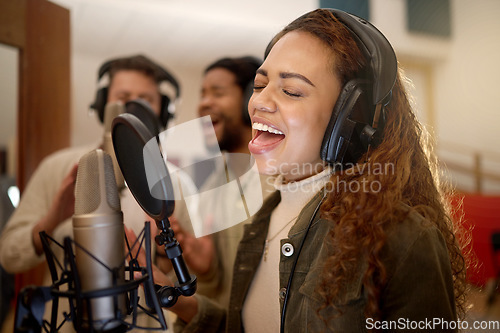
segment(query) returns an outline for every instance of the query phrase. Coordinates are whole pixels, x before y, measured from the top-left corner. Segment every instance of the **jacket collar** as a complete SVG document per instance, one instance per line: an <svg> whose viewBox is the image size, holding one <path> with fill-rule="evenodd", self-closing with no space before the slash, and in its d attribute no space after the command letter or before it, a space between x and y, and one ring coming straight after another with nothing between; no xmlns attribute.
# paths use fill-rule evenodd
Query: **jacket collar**
<svg viewBox="0 0 500 333"><path fill-rule="evenodd" d="M322 203L324 196L324 192L325 191L321 190L313 196L313 197L304 207L301 211L298 217L297 221L291 228L289 232L289 237L291 237L304 232L307 228L309 224L310 220L309 216L312 216L315 209ZM313 224L317 222L320 218L321 214L317 213L313 218L314 218Z"/></svg>

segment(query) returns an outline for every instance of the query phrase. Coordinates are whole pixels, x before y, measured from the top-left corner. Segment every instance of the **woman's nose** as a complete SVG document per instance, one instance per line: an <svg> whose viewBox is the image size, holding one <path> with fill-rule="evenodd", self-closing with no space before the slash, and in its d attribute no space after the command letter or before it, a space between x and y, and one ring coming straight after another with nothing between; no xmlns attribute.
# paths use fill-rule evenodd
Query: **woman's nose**
<svg viewBox="0 0 500 333"><path fill-rule="evenodd" d="M265 87L263 90L258 92L254 92L250 100L249 105L249 111L252 112L258 111L271 112L277 112L277 106L272 95Z"/></svg>

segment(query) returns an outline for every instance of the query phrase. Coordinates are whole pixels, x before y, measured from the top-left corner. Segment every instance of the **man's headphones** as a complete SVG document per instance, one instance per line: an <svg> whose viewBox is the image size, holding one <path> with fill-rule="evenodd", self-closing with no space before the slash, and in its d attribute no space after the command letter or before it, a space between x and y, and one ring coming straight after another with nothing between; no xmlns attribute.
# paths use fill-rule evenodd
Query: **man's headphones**
<svg viewBox="0 0 500 333"><path fill-rule="evenodd" d="M167 95L160 92L161 98L161 107L159 119L163 127L166 128L170 119L174 117L175 113L175 105L180 96L180 86L177 80L165 69L152 61L146 57L138 54L137 56L114 59L108 61L102 64L98 72L98 83L107 74L108 74L115 65L120 62L135 61L139 61L152 70L159 87L162 82L170 83L175 90L175 99L171 100ZM98 89L95 100L90 106L90 108L96 111L101 122L104 122L104 112L108 97L108 92L110 81L107 85ZM130 66L124 65L123 67L119 67L118 70L129 70L146 71L143 69L138 66Z"/></svg>
<svg viewBox="0 0 500 333"><path fill-rule="evenodd" d="M367 151L369 146L376 146L381 139L385 119L384 108L390 101L397 74L397 61L395 53L391 45L382 33L366 20L339 10L328 9L350 32L361 52L367 61L368 67L366 78L356 78L346 83L342 89L335 105L324 136L320 152L321 158L330 164L345 166L349 163L356 163L361 156Z"/></svg>

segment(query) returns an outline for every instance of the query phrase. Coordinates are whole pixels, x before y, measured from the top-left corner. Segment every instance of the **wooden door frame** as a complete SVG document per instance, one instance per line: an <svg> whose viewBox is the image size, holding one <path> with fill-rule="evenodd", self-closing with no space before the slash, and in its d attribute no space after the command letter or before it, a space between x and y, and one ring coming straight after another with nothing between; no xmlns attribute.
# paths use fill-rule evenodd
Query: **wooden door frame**
<svg viewBox="0 0 500 333"><path fill-rule="evenodd" d="M19 50L19 72L17 130L17 163L16 178L18 186L22 192L30 177L42 159L49 154L61 148L69 146L70 138L70 19L69 10L45 0L0 0L0 42L14 47Z"/></svg>
<svg viewBox="0 0 500 333"><path fill-rule="evenodd" d="M49 154L62 148L69 146L70 120L70 11L46 0L0 0L0 42L18 48L19 65L18 72L19 76L17 122L16 182L21 192L42 159ZM42 285L47 263L43 263L27 272L16 275L16 294L25 285Z"/></svg>

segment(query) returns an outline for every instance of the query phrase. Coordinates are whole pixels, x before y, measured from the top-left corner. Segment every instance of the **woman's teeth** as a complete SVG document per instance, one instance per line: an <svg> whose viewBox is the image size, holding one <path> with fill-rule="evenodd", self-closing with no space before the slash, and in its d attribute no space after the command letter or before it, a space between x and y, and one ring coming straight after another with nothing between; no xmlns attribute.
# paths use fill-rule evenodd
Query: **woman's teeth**
<svg viewBox="0 0 500 333"><path fill-rule="evenodd" d="M280 131L269 126L265 124L254 122L252 126L252 128L260 131L266 131L274 134L283 135L283 132Z"/></svg>

